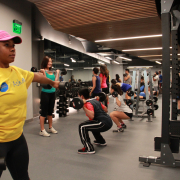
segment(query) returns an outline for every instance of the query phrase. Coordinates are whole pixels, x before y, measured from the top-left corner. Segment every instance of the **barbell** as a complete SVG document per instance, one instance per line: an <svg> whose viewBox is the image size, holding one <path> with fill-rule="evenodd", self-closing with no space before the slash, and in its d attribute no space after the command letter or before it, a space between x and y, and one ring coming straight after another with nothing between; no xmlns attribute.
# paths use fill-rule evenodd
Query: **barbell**
<svg viewBox="0 0 180 180"><path fill-rule="evenodd" d="M61 69L61 74L66 75L67 74L67 70L65 69ZM31 70L33 72L40 72L40 71L39 69L38 71L36 67L32 67ZM53 68L52 70L44 70L47 72L55 72L57 71Z"/></svg>
<svg viewBox="0 0 180 180"><path fill-rule="evenodd" d="M68 90L69 88L69 83L67 82L63 82L65 81L59 83L59 89L62 90ZM53 87L51 85L47 84L41 84L41 86L45 89L50 89Z"/></svg>
<svg viewBox="0 0 180 180"><path fill-rule="evenodd" d="M84 103L82 99L78 97L77 97L73 98L73 99L70 103L70 107L73 107L75 109L81 109L83 107ZM102 92L98 94L99 98L100 103L101 102L105 101L106 97L106 94L103 92ZM92 98L88 100L85 101L88 102L92 100L96 99L98 98L96 98Z"/></svg>

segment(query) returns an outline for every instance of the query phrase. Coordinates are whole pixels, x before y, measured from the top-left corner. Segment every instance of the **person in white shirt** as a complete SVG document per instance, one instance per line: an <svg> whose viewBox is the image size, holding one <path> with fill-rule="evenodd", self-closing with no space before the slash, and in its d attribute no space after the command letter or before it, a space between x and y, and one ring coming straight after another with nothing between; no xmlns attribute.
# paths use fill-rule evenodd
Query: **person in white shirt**
<svg viewBox="0 0 180 180"><path fill-rule="evenodd" d="M129 106L126 105L123 99L123 91L122 91L120 86L118 85L112 85L110 91L111 91L111 95L115 90L118 94L118 96L114 98L115 109L117 109L109 114L111 118L117 126L117 130L113 130L113 132L123 132L126 127L126 126L122 120L123 119L130 119L132 116L132 111L129 107Z"/></svg>
<svg viewBox="0 0 180 180"><path fill-rule="evenodd" d="M158 96L158 85L159 77L158 72L155 72L154 76L153 74L153 79L154 91L156 91L157 92L157 96Z"/></svg>

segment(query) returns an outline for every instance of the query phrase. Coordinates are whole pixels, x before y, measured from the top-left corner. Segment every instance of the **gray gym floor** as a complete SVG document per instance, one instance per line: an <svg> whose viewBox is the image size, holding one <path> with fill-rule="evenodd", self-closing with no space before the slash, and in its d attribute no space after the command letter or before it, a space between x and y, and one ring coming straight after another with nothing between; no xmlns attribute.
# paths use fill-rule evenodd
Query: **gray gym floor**
<svg viewBox="0 0 180 180"><path fill-rule="evenodd" d="M75 112L66 117L63 117L54 122L53 126L60 132L56 135L52 134L51 137L42 137L38 135L40 128L38 119L25 124L24 129L24 134L28 144L30 157L29 168L29 173L31 180L110 180L115 180L119 179L126 180L140 180L144 179L148 180L152 180L156 179L161 180L180 180L180 169L156 165L152 165L149 167L143 167L143 163L139 163L138 158L140 155L153 156L159 156L159 152L154 152L154 137L161 135L161 96L158 102L160 108L155 112L156 118L152 119L154 122L146 122L146 119L142 120L133 117L134 121L125 121L127 128L123 133L113 133L112 130L116 128L115 124L112 129L107 132L103 133L108 145L105 147L101 147L95 146L96 154L90 155L78 155L77 150L83 147L80 141L78 130L78 124L87 119L83 111ZM2 180L12 180L8 170L7 169L2 176ZM110 97L109 113L113 110L113 99ZM180 159L180 155L176 153L175 157ZM94 141L92 134L90 133L91 140ZM46 124L46 130L48 127Z"/></svg>

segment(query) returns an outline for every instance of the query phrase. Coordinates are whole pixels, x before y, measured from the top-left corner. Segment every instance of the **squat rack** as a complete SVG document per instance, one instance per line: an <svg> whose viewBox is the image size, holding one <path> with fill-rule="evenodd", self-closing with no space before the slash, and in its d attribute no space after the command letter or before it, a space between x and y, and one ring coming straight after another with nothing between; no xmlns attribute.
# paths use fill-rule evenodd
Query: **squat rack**
<svg viewBox="0 0 180 180"><path fill-rule="evenodd" d="M180 166L180 160L174 159L173 153L179 153L179 148L180 126L180 121L177 121L177 98L179 89L178 86L178 74L179 70L178 59L178 30L180 22L180 4L179 0L161 0L161 9L162 31L162 44L163 48L162 51L163 58L162 65L163 79L166 79L166 81L163 81L162 98L162 118L161 137L155 137L155 151L160 151L160 157L153 157L151 156L147 157L143 156L139 157L139 162L144 162L144 166L148 166L152 163L165 165L169 166L174 167ZM171 121L170 118L170 28L171 26L172 46L172 102Z"/></svg>

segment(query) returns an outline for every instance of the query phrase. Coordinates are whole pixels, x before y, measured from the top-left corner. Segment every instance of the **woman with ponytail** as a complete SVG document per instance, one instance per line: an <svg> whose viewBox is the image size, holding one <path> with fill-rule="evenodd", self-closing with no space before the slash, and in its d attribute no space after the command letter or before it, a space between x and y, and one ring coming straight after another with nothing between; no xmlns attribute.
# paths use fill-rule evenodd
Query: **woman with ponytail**
<svg viewBox="0 0 180 180"><path fill-rule="evenodd" d="M110 115L111 118L117 126L117 130L113 130L113 132L123 132L126 127L126 126L122 120L123 119L130 119L132 116L132 111L129 107L129 106L126 105L123 99L123 92L120 86L116 84L114 86L114 83L111 87L110 92L111 90L111 95L115 90L118 94L118 96L114 98L115 110L116 111L111 112Z"/></svg>

